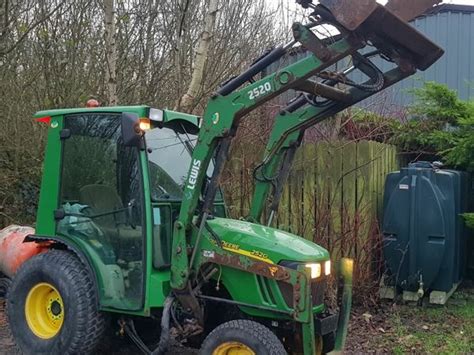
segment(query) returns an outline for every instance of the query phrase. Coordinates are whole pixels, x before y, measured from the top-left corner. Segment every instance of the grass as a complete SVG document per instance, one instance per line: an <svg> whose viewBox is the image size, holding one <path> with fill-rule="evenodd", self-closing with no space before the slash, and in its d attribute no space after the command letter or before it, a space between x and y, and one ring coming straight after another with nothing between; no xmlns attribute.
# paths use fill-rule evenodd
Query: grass
<svg viewBox="0 0 474 355"><path fill-rule="evenodd" d="M394 344L393 351L396 355L408 352L416 352L446 354L462 354L474 352L474 294L459 292L454 295L452 300L445 306L404 307L400 308L399 313L393 316L389 321L393 328Z"/></svg>

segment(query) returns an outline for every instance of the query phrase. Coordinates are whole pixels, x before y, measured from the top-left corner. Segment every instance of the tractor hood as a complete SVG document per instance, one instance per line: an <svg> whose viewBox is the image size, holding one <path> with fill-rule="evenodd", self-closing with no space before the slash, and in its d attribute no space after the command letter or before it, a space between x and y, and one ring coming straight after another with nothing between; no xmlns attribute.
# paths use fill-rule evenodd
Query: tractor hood
<svg viewBox="0 0 474 355"><path fill-rule="evenodd" d="M209 226L222 240L224 249L259 260L274 263L278 263L283 260L292 261L310 262L321 261L329 259L329 254L327 250L316 244L293 234L276 229L245 221L220 218L215 218L208 221Z"/></svg>

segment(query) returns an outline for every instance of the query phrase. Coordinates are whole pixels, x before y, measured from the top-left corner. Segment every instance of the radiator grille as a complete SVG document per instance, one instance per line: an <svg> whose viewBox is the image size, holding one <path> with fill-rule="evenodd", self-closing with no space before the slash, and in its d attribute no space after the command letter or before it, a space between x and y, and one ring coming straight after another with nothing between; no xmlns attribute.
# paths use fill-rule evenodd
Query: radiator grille
<svg viewBox="0 0 474 355"><path fill-rule="evenodd" d="M312 302L313 306L318 306L324 303L324 297L326 289L327 280L323 277L312 281L311 284L311 288ZM285 301L289 308L293 308L293 288L291 284L280 281L279 280L278 285Z"/></svg>

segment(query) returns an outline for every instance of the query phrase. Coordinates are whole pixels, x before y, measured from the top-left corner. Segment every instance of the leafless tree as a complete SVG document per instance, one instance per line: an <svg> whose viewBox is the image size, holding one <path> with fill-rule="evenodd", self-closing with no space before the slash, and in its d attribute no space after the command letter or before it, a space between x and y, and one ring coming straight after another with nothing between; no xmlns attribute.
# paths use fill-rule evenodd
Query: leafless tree
<svg viewBox="0 0 474 355"><path fill-rule="evenodd" d="M275 24L278 11L265 0L240 0L224 1L204 0L0 0L0 150L0 216L0 224L10 222L32 221L36 207L39 182L41 175L46 128L32 119L32 114L41 109L82 106L92 96L107 104L145 104L161 108L174 108L178 100L187 94L193 99L189 107L186 101L182 108L201 115L209 97L220 83L237 74L265 50L281 40L282 33Z"/></svg>
<svg viewBox="0 0 474 355"><path fill-rule="evenodd" d="M218 8L218 0L210 0L206 3L206 7L208 8L204 22L204 27L200 37L198 47L196 51L194 64L191 81L186 93L183 96L178 103L177 108L187 112L191 111L195 99L203 83L205 66L209 56L209 50L214 30Z"/></svg>
<svg viewBox="0 0 474 355"><path fill-rule="evenodd" d="M116 105L118 101L117 96L117 85L116 64L117 60L116 41L115 18L115 9L114 0L104 0L105 37L106 62L107 66L105 73L105 80L107 84L107 97L109 105Z"/></svg>

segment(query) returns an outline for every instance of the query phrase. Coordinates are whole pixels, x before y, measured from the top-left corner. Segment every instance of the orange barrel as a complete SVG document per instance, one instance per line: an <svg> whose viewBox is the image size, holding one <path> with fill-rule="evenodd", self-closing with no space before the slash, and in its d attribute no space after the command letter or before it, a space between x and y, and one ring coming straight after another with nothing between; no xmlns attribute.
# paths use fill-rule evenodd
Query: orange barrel
<svg viewBox="0 0 474 355"><path fill-rule="evenodd" d="M34 234L35 230L31 227L12 225L0 230L0 272L9 277L12 277L23 262L36 255L47 250L47 245L34 243L35 242L22 243L27 235Z"/></svg>

